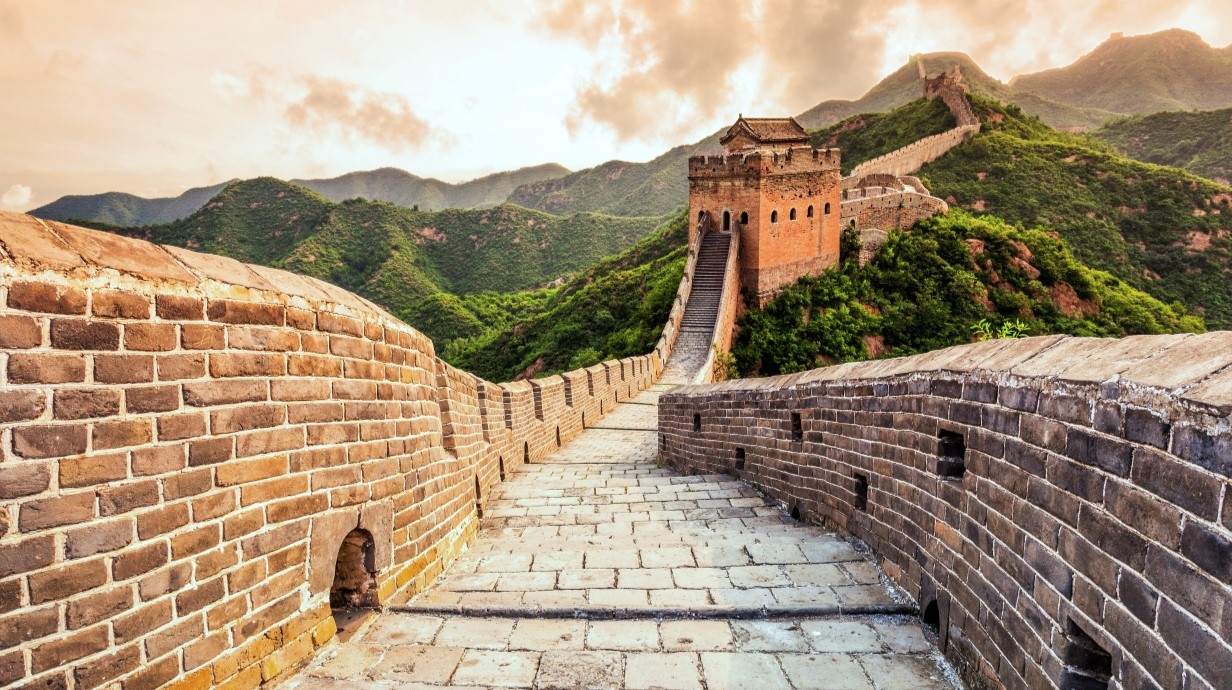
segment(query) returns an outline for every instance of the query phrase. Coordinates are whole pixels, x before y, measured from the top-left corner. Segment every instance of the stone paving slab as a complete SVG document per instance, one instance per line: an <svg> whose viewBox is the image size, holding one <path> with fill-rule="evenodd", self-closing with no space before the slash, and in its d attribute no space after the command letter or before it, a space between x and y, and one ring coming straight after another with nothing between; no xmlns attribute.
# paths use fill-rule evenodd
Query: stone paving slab
<svg viewBox="0 0 1232 690"><path fill-rule="evenodd" d="M394 682L398 686L552 688L599 687L652 688L782 688L789 690L812 688L956 688L916 619L903 616L756 621L596 621L477 618L461 620L394 612L383 616L346 645L333 647L287 685L307 690Z"/></svg>

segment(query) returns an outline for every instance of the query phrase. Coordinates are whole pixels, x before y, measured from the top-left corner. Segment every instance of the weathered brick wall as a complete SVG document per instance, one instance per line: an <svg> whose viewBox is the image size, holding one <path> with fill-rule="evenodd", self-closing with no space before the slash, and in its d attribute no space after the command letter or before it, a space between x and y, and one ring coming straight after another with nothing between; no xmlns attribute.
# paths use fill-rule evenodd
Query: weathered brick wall
<svg viewBox="0 0 1232 690"><path fill-rule="evenodd" d="M637 357L599 367L613 382L583 372L498 387L437 360L429 340L361 298L311 278L3 212L0 216L0 685L31 687L252 687L278 679L334 636L329 600L340 543L355 528L369 532L377 601L401 602L433 580L475 533L477 508L501 471L546 454L581 428L581 414L597 420L601 401L621 400L648 386L658 373L658 357Z"/></svg>
<svg viewBox="0 0 1232 690"><path fill-rule="evenodd" d="M921 139L902 148L860 164L853 169L852 177L860 178L875 173L892 175L896 177L908 175L917 171L924 165L937 159L978 132L980 128L979 123L960 127Z"/></svg>
<svg viewBox="0 0 1232 690"><path fill-rule="evenodd" d="M683 471L725 472L742 476L809 520L832 526L867 542L888 574L938 623L943 647L974 687L1021 688L1084 687L1077 673L1108 663L1113 688L1220 688L1232 677L1232 459L1232 332L1194 336L1146 336L1112 340L1048 337L963 346L909 358L842 365L789 376L681 388L662 397L660 407L661 456Z"/></svg>
<svg viewBox="0 0 1232 690"><path fill-rule="evenodd" d="M854 221L858 229L876 228L884 230L910 228L918 221L948 211L948 203L938 198L920 193L891 191L881 194L862 196L853 193L850 198L845 198L841 206L841 218L844 226Z"/></svg>

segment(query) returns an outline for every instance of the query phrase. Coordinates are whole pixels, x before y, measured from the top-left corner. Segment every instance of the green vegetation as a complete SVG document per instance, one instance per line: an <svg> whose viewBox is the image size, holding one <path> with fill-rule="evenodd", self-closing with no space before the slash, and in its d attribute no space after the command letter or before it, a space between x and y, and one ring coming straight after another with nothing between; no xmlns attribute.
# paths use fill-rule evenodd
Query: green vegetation
<svg viewBox="0 0 1232 690"><path fill-rule="evenodd" d="M1166 305L1108 274L1084 267L1053 234L1040 229L1025 230L989 216L977 218L959 210L917 224L911 232L894 231L867 266L858 266L859 236L854 230L844 232L842 265L815 278L804 278L761 309L749 310L739 322L740 333L733 349L737 367L744 376L790 373L833 363L882 356L909 355L971 341L976 325L984 321L991 333L1012 332L1022 327L1035 334L1054 333L1099 336L1202 330L1202 321L1178 306Z"/></svg>
<svg viewBox="0 0 1232 690"><path fill-rule="evenodd" d="M1109 273L1165 302L1179 302L1203 315L1211 328L1232 328L1232 295L1227 288L1232 259L1232 189L1178 170L1126 159L1091 137L1057 132L1015 108L971 96L973 107L983 123L983 132L922 169L934 194L956 205L1030 227L1044 227L1056 231L1080 261Z"/></svg>
<svg viewBox="0 0 1232 690"><path fill-rule="evenodd" d="M480 314L487 314L492 307L518 314L479 336L451 342L442 355L453 364L491 380L507 380L523 374L542 376L590 365L609 359L644 354L654 348L670 310L684 269L687 239L686 215L682 213L622 254L605 260L556 289L505 296L468 296L464 301Z"/></svg>
<svg viewBox="0 0 1232 690"><path fill-rule="evenodd" d="M200 208L225 187L225 183L206 187L190 189L176 197L147 199L130 194L115 192L92 195L73 195L65 196L28 213L37 217L51 220L68 221L83 220L117 226L132 226L168 223L189 215Z"/></svg>
<svg viewBox="0 0 1232 690"><path fill-rule="evenodd" d="M944 132L956 126L955 118L943 101L916 99L890 112L857 115L826 128L811 132L811 143L816 148L840 148L842 152L842 173L847 176L856 165L906 146L920 139Z"/></svg>
<svg viewBox="0 0 1232 690"><path fill-rule="evenodd" d="M468 303L464 296L487 291L509 292L542 286L577 272L636 243L662 221L657 218L620 218L583 214L560 217L507 204L484 210L417 211L392 204L355 199L336 204L309 190L271 178L232 183L194 215L167 225L105 229L162 243L233 257L242 261L278 267L324 279L373 300L442 344L454 338L475 336L504 323L492 316L510 303L483 296ZM484 319L470 309L480 309Z"/></svg>
<svg viewBox="0 0 1232 690"><path fill-rule="evenodd" d="M1124 118L1110 122L1092 133L1093 137L1111 145L1124 155L1141 161L1183 168L1199 175L1227 184L1232 178L1232 108L1211 111L1167 112Z"/></svg>
<svg viewBox="0 0 1232 690"><path fill-rule="evenodd" d="M568 169L556 164L547 164L510 171L500 172L461 183L453 184L430 178L422 178L400 169L389 168L349 173L335 178L307 180L290 180L295 184L311 189L334 201L361 198L374 201L385 201L410 208L417 207L424 210L441 210L449 208L480 208L500 205L520 185L558 178L569 173Z"/></svg>

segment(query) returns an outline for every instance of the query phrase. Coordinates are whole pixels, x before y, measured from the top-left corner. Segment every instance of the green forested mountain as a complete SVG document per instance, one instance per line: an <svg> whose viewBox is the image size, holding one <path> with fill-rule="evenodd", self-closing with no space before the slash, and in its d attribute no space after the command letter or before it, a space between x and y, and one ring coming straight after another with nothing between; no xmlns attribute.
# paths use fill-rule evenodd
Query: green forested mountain
<svg viewBox="0 0 1232 690"><path fill-rule="evenodd" d="M505 204L495 208L437 212L417 211L388 203L357 200L335 203L309 190L270 177L231 184L195 214L174 223L136 228L107 228L123 234L286 269L321 278L367 297L440 342L481 332L484 323L463 305L458 296L487 291L511 292L540 286L581 270L636 243L662 221L658 218L618 218L584 214L562 217Z"/></svg>
<svg viewBox="0 0 1232 690"><path fill-rule="evenodd" d="M111 192L93 195L73 195L65 196L29 212L36 217L58 221L85 220L113 225L131 226L167 223L189 215L201 207L225 187L227 183L191 189L176 197L158 198L149 199L119 192Z"/></svg>
<svg viewBox="0 0 1232 690"><path fill-rule="evenodd" d="M418 206L421 210L440 210L452 208L478 208L499 205L520 185L558 178L569 173L568 168L555 164L546 164L510 171L500 172L457 184L444 182L433 178L422 178L397 168L388 168L345 174L336 178L320 179L290 180L294 184L308 188L334 201L361 198L376 201L384 201L408 207Z"/></svg>
<svg viewBox="0 0 1232 690"><path fill-rule="evenodd" d="M881 113L868 113L852 116L833 125L811 132L811 143L816 148L841 148L843 175L849 174L856 165L906 146L922 138L947 131L956 126L956 119L942 100L926 100L918 98L889 112Z"/></svg>
<svg viewBox="0 0 1232 690"><path fill-rule="evenodd" d="M1232 107L1218 110L1204 111L1166 112L1123 118L1110 122L1091 134L1096 138L1110 144L1124 155L1142 161L1182 168L1224 184L1229 184L1232 179Z"/></svg>

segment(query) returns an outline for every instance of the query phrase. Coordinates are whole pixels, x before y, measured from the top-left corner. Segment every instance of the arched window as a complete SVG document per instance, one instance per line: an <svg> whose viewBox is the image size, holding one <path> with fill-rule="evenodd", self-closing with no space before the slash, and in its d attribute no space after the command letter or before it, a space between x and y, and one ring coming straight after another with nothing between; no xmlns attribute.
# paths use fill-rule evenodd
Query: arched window
<svg viewBox="0 0 1232 690"><path fill-rule="evenodd" d="M794 221L796 220L796 209L792 208L789 212L789 220Z"/></svg>
<svg viewBox="0 0 1232 690"><path fill-rule="evenodd" d="M807 206L807 217L809 218L813 218L814 216L814 209L812 205Z"/></svg>
<svg viewBox="0 0 1232 690"><path fill-rule="evenodd" d="M748 212L742 212L740 217L740 221L741 225L747 225L748 221Z"/></svg>
<svg viewBox="0 0 1232 690"><path fill-rule="evenodd" d="M379 605L379 594L376 581L375 546L372 536L368 531L361 529L354 529L342 540L336 561L334 578L330 594L330 605L335 611L362 607L374 607Z"/></svg>
<svg viewBox="0 0 1232 690"><path fill-rule="evenodd" d="M730 231L731 219L731 215L729 211L724 211L723 216L723 231L725 232Z"/></svg>
<svg viewBox="0 0 1232 690"><path fill-rule="evenodd" d="M831 205L828 201L824 206L824 214L826 215L830 215L831 213Z"/></svg>
<svg viewBox="0 0 1232 690"><path fill-rule="evenodd" d="M777 223L778 221L778 215L777 211L772 211L771 216L771 223Z"/></svg>

